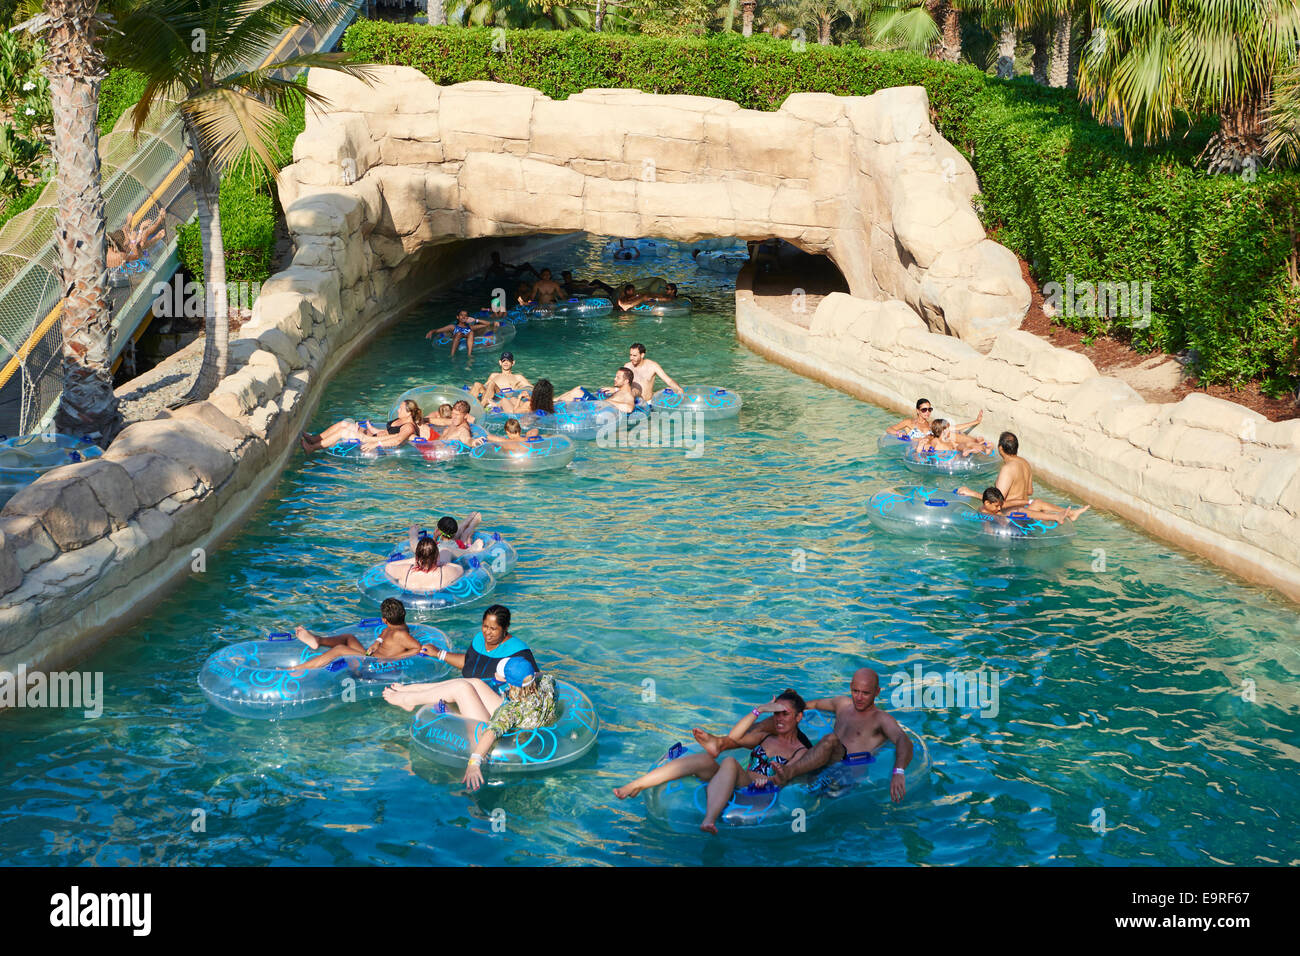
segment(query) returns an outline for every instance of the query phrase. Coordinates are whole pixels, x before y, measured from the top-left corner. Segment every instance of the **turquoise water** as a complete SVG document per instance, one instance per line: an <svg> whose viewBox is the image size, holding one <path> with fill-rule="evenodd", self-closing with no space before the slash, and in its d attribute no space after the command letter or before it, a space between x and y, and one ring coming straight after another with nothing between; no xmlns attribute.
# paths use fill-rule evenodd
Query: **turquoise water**
<svg viewBox="0 0 1300 956"><path fill-rule="evenodd" d="M803 379L752 354L735 341L730 278L649 262L618 268L594 258L595 241L546 259L554 269L594 262L606 275L671 274L707 306L688 318L603 318L522 325L513 346L521 373L569 385L605 383L638 339L682 384L727 385L746 398L740 421L710 423L699 458L680 449L604 449L584 444L571 470L529 480L392 461L367 468L298 456L243 530L149 616L81 665L105 673L105 715L21 710L0 715L0 862L24 864L708 863L715 864L1192 864L1297 863L1300 634L1294 606L1237 582L1103 514L1086 516L1072 545L1032 560L883 537L861 515L872 491L910 479L901 465L875 457L875 437L895 416ZM202 661L219 645L299 622L374 613L359 600L354 581L412 521L471 509L516 543L521 563L496 592L545 667L586 689L605 723L595 754L568 770L468 795L456 776L410 754L407 714L381 703L360 704L296 722L243 721L210 709L194 681ZM845 691L852 670L867 663L888 674L989 668L999 673L998 713L961 709L893 710L928 742L933 781L897 807L872 804L810 820L807 831L774 841L668 834L647 821L641 800L618 801L610 794L698 725L720 730L788 684L813 697ZM351 414L382 415L397 394L415 384L479 378L496 367L494 353L454 362L428 348L422 333L465 300L450 293L386 333L330 383L312 428ZM482 605L436 619L463 647ZM1243 681L1254 681L1256 702L1242 700Z"/></svg>

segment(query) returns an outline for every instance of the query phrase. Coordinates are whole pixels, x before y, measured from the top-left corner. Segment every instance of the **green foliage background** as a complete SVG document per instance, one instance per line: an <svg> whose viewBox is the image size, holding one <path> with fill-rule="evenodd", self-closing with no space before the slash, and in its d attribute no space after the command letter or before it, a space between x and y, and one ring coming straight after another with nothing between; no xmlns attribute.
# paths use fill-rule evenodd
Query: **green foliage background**
<svg viewBox="0 0 1300 956"><path fill-rule="evenodd" d="M938 130L970 159L981 181L983 216L994 237L1030 262L1037 281L1152 282L1152 322L1146 329L1130 329L1129 320L1063 315L1058 321L1087 333L1131 337L1138 348L1195 349L1202 384L1262 379L1274 391L1293 385L1299 372L1296 335L1300 329L1300 288L1288 277L1288 258L1296 254L1292 230L1300 218L1300 173L1262 172L1254 179L1205 176L1192 163L1212 129L1203 126L1165 147L1128 147L1118 131L1098 125L1069 90L1043 88L1026 79L999 81L970 66L941 63L916 55L810 44L797 53L788 41L724 34L695 39L546 31L510 31L504 53L493 51L491 30L403 25L363 20L348 28L342 47L364 61L412 66L440 84L486 79L531 86L558 100L592 87L632 87L655 93L686 93L732 99L748 109L775 110L794 91L863 95L897 85L924 85Z"/></svg>

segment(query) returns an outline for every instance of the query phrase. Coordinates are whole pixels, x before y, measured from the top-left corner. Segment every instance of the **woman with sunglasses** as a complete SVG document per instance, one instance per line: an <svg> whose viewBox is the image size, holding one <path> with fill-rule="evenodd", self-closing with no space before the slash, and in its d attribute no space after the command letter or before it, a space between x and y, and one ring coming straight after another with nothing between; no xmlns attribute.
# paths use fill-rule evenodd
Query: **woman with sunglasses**
<svg viewBox="0 0 1300 956"><path fill-rule="evenodd" d="M625 786L613 791L620 800L635 796L645 789L692 775L707 783L706 812L699 829L717 834L717 821L737 790L750 786L762 788L770 785L775 770L811 747L811 742L798 727L807 704L794 689L787 689L768 703L757 706L739 720L727 735L734 740L742 738L765 712L774 717L775 732L765 737L751 750L748 765L743 765L734 757L723 757L720 762L706 751L686 753L644 774Z"/></svg>
<svg viewBox="0 0 1300 956"><path fill-rule="evenodd" d="M914 440L923 438L931 434L933 406L930 400L923 398L916 401L916 410L917 414L913 417L905 419L886 429L886 434L896 436L904 434ZM965 432L982 422L983 411L981 410L973 421L953 426L957 432Z"/></svg>

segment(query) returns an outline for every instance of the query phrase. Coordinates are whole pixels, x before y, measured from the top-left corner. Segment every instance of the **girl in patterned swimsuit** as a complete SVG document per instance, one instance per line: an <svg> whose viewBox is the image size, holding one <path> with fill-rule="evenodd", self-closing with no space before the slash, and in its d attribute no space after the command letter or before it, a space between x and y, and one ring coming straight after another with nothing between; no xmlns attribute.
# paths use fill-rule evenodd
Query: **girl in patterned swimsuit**
<svg viewBox="0 0 1300 956"><path fill-rule="evenodd" d="M748 786L767 786L775 767L784 764L812 745L798 728L806 705L802 697L792 689L786 689L769 703L760 705L740 719L728 734L733 740L743 737L763 713L772 713L777 731L763 739L751 752L748 769L734 757L726 756L719 762L708 752L687 753L652 770L625 786L613 791L620 800L636 795L644 789L692 775L707 783L707 810L700 829L717 833L716 822L736 791Z"/></svg>

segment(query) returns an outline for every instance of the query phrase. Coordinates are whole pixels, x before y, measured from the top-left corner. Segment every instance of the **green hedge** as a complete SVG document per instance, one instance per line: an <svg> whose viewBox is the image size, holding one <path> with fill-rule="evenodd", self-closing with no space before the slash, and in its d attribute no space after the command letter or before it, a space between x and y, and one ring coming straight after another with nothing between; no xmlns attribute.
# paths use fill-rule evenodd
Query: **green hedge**
<svg viewBox="0 0 1300 956"><path fill-rule="evenodd" d="M222 180L219 199L222 222L222 236L226 259L227 283L243 282L262 283L270 276L274 254L277 199L273 180L250 165L244 164L227 171ZM203 275L202 250L198 225L197 220L182 227L178 237L178 248L181 265L201 286ZM291 160L293 142L305 126L303 106L300 102L278 127L275 153L280 164Z"/></svg>
<svg viewBox="0 0 1300 956"><path fill-rule="evenodd" d="M1202 383L1260 381L1279 391L1300 376L1296 341L1300 320L1300 288L1290 282L1286 264L1295 247L1287 226L1300 220L1300 173L1262 173L1254 180L1206 176L1193 165L1214 126L1204 123L1166 146L1130 148L1118 131L1098 125L1070 91L1042 88L1029 80L999 81L970 66L946 64L909 54L812 45L797 54L787 41L722 35L699 39L666 39L573 32L510 31L502 54L492 50L492 31L406 25L363 20L348 28L342 47L363 61L414 66L440 84L486 79L531 86L558 100L586 88L631 87L657 93L685 93L726 98L752 109L775 110L792 91L863 95L897 85L924 85L940 132L970 158L982 184L982 216L997 239L1030 262L1038 282L1151 282L1152 315L1146 328L1132 328L1132 320L1063 315L1057 321L1090 334L1130 335L1138 348L1195 349Z"/></svg>

